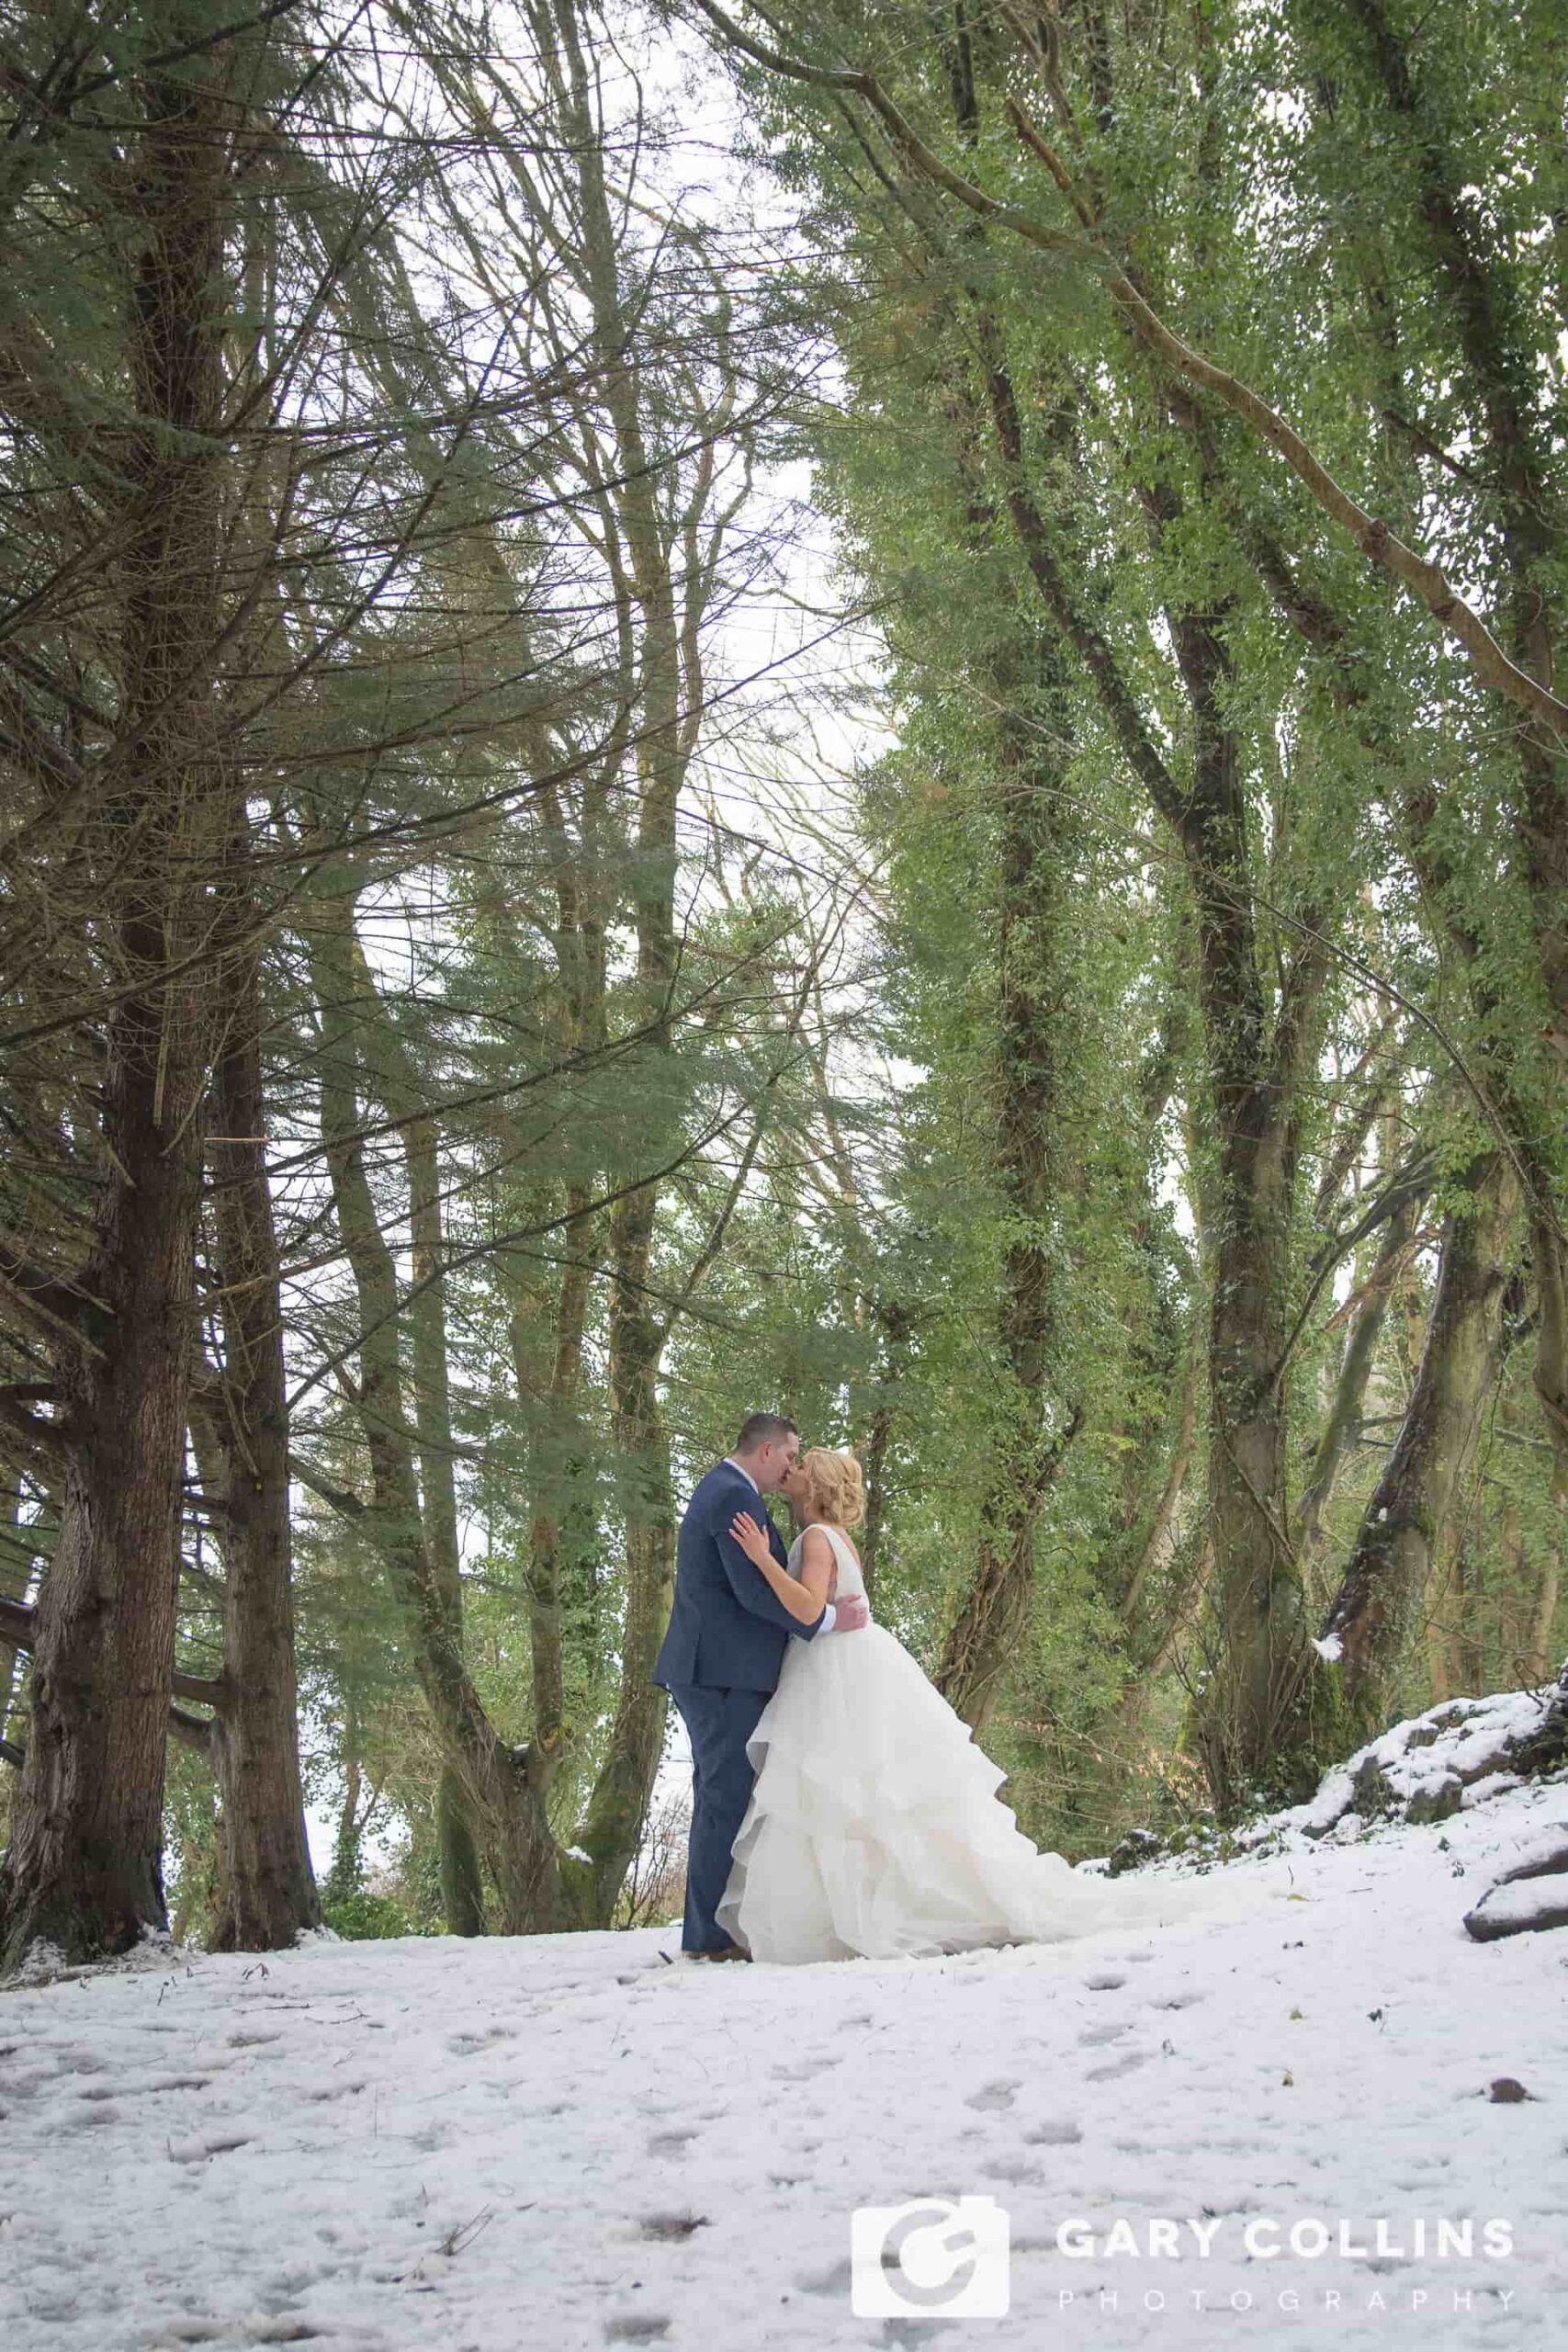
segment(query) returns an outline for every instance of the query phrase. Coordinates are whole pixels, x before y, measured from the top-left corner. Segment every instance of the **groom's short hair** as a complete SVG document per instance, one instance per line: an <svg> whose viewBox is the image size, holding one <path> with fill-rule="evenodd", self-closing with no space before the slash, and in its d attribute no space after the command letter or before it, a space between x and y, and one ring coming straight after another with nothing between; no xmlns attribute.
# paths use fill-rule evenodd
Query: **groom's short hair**
<svg viewBox="0 0 1568 2352"><path fill-rule="evenodd" d="M787 1436L799 1434L798 1426L787 1417L767 1412L757 1412L748 1416L741 1428L734 1449L738 1455L759 1449L764 1443L778 1444Z"/></svg>

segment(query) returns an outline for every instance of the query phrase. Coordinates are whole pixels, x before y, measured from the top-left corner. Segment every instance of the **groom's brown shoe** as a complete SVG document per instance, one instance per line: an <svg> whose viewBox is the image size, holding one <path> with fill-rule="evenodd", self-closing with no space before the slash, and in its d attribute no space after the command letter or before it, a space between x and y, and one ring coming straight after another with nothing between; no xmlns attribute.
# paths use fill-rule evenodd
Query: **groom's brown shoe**
<svg viewBox="0 0 1568 2352"><path fill-rule="evenodd" d="M694 1957L708 1962L750 1961L751 1954L737 1944L732 1943L724 1947L694 1954Z"/></svg>

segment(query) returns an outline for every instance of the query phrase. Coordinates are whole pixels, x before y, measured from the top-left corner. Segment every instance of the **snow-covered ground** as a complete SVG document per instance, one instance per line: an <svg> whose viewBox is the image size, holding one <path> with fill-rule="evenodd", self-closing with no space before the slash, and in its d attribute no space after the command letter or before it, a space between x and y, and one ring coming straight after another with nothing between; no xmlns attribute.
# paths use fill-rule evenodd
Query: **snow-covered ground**
<svg viewBox="0 0 1568 2352"><path fill-rule="evenodd" d="M1540 2347L1568 2341L1568 1932L1472 1942L1461 1918L1490 1877L1568 1816L1568 1776L1517 1787L1480 1783L1450 1819L1308 1838L1305 1809L1285 1818L1278 1850L1228 1865L1238 1917L943 1960L789 1968L671 1964L678 1930L482 1941L321 1942L267 1959L171 1953L0 1995L0 2346L12 2352L307 2342L348 2352L560 2352L630 2342L709 2352L901 2344L1127 2346ZM852 2211L967 2197L987 2253L969 2265L945 2221L884 2269L875 2219L861 2222L862 2288L899 2299L892 2316L858 2315L852 2303ZM1472 2225L1471 2254L1438 2250L1438 2222ZM1006 2317L965 2316L964 2303L1006 2295ZM1488 2096L1506 2077L1527 2096Z"/></svg>

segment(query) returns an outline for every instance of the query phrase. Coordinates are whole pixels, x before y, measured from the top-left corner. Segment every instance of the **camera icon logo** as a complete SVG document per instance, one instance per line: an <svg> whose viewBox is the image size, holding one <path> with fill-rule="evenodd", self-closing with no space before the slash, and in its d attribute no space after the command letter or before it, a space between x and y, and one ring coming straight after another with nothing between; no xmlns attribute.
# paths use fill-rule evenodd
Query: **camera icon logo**
<svg viewBox="0 0 1568 2352"><path fill-rule="evenodd" d="M1010 2229L1007 2212L993 2198L967 2195L957 2199L919 2199L893 2207L855 2208L851 2216L852 2310L856 2316L886 2317L925 2311L960 2318L992 2318L1006 2315L1010 2306Z"/></svg>

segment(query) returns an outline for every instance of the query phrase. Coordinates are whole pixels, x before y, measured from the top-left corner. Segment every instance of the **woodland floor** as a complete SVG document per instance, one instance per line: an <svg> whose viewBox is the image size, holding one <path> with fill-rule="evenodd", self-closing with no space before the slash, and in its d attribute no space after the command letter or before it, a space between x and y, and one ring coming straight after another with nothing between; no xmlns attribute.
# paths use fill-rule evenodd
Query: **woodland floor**
<svg viewBox="0 0 1568 2352"><path fill-rule="evenodd" d="M0 2345L14 2352L309 2342L334 2352L559 2352L631 2342L706 2352L925 2343L1096 2346L1530 2347L1568 2341L1568 1931L1475 1945L1460 1924L1490 1872L1568 1815L1563 1775L1479 1799L1448 1822L1314 1844L1288 1826L1279 1851L1228 1865L1241 1917L949 1959L791 1968L669 1964L678 1930L514 1939L318 1943L263 1960L149 1948L136 1962L0 1996ZM1010 2311L1006 2318L856 2317L851 2304L851 2209L927 2196L995 2198L1010 2220ZM1077 2216L1102 2237L1123 2218L1145 2246L1151 2216L1179 2222L1179 2254L1058 2252L1057 2224ZM1326 2222L1327 2253L1247 2256L1247 2222ZM1413 2256L1415 2219L1474 2220L1474 2256ZM1484 2220L1510 2224L1511 2256L1481 2252ZM1495 2103L1487 2086L1506 2075L1529 2096ZM1202 2256L1187 2220L1218 2223Z"/></svg>

